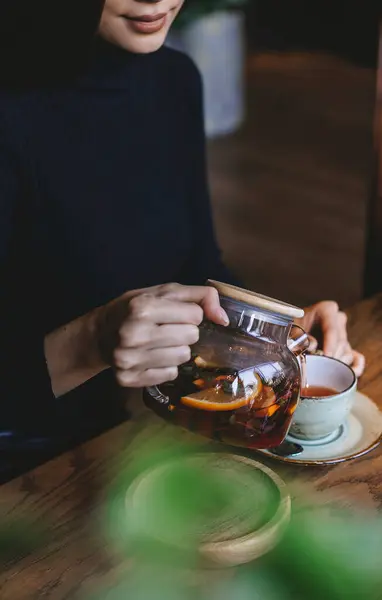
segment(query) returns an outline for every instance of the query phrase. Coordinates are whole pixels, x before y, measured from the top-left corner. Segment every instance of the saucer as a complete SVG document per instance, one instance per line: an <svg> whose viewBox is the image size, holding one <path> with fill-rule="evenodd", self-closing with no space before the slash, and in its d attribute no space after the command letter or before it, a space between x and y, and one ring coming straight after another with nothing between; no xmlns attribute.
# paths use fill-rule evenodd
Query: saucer
<svg viewBox="0 0 382 600"><path fill-rule="evenodd" d="M375 403L370 398L356 391L353 407L347 421L336 433L335 437L324 441L306 442L289 435L286 440L303 445L303 453L293 457L279 457L266 450L259 450L258 452L279 461L306 466L317 466L332 465L358 458L370 452L380 444L382 437L382 414Z"/></svg>

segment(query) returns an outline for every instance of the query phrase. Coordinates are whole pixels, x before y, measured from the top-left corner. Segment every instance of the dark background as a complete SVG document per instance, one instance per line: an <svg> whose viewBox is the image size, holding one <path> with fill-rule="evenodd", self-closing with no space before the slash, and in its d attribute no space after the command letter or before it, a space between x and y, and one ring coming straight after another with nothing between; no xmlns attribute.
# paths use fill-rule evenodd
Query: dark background
<svg viewBox="0 0 382 600"><path fill-rule="evenodd" d="M251 0L248 9L248 24L251 49L280 51L297 50L325 51L341 56L361 65L372 67L376 65L378 18L381 13L382 1L374 0Z"/></svg>

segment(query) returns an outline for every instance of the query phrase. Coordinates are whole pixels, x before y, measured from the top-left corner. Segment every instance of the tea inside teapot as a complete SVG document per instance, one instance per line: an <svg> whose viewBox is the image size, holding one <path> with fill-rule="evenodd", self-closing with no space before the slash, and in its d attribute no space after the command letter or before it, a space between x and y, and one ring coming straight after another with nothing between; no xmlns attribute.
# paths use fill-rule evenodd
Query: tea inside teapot
<svg viewBox="0 0 382 600"><path fill-rule="evenodd" d="M191 360L180 367L178 378L157 388L149 388L146 398L147 405L160 415L175 424L216 440L232 445L255 449L275 447L282 443L287 434L300 397L301 376L298 361L288 346L288 337L293 321L293 316L304 314L300 309L223 284L219 284L222 305L230 318L230 327L226 328L207 322L203 323L200 329L200 341L195 345Z"/></svg>

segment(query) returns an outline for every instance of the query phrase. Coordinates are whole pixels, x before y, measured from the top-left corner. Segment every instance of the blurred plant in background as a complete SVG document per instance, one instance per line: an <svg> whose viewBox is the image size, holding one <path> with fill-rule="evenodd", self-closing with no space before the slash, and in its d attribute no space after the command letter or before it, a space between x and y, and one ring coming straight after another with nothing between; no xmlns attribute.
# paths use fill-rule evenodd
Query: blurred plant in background
<svg viewBox="0 0 382 600"><path fill-rule="evenodd" d="M146 428L114 468L115 478L102 511L102 531L98 531L99 545L103 546L116 566L124 563L123 574L112 588L99 589L82 600L348 600L380 600L382 596L382 518L366 518L335 509L294 505L294 517L276 548L254 563L231 569L215 569L200 556L200 523L221 511L236 500L229 478L212 472L207 462L201 466L189 459L207 448L185 442L182 433L172 430L170 439ZM0 524L0 560L9 564L51 541L46 528L38 527L27 519L22 522ZM139 497L142 501L134 504L134 491L138 483L145 489L145 474L170 463L174 465L164 478L158 478L145 495ZM256 500L244 485L242 503L256 507Z"/></svg>
<svg viewBox="0 0 382 600"><path fill-rule="evenodd" d="M107 507L106 534L116 552L116 561L125 556L129 568L124 581L111 590L106 590L86 600L123 600L127 598L137 600L308 600L379 600L382 596L382 519L367 519L336 511L324 512L319 508L295 508L295 514L282 540L275 549L254 563L233 569L216 569L204 563L198 551L201 541L197 533L200 521L217 511L224 510L224 506L231 501L230 479L218 478L209 469L207 464L202 468L196 468L186 459L201 449L182 444L179 440L162 439L148 444L149 435L140 450L136 445L133 459L121 472L110 493L110 501ZM177 465L166 478L165 486L158 485L155 494L148 494L147 501L137 504L126 502L126 495L136 480L149 470L175 458ZM246 501L253 502L252 494Z"/></svg>

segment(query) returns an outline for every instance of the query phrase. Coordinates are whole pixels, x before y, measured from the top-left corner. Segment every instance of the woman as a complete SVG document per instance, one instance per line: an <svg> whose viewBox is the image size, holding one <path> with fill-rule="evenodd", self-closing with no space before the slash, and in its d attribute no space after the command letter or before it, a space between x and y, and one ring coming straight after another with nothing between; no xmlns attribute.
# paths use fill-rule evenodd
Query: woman
<svg viewBox="0 0 382 600"><path fill-rule="evenodd" d="M177 367L188 359L203 315L223 325L228 321L213 290L202 287L207 277L233 281L221 260L213 232L206 179L201 81L194 64L186 57L163 46L167 33L183 4L183 0L106 0L103 8L98 0L79 7L72 1L72 10L61 31L53 35L57 22L46 2L40 2L29 15L41 27L37 33L28 21L26 30L34 32L35 55L31 54L31 40L27 38L23 52L18 51L19 66L32 55L23 78L8 69L0 99L0 158L1 378L2 392L0 429L7 432L42 433L53 437L83 428L90 419L109 425L120 417L115 401L99 392L111 366L120 387L138 387L157 384L177 377ZM359 375L363 369L363 358L352 350L347 339L345 317L332 302L309 307L303 324L309 330L318 323L324 335L324 351L353 365ZM89 35L89 23L96 22L101 14L96 36L86 45L78 29L79 23ZM74 44L68 54L63 46L63 35ZM55 40L53 58L50 52L47 36ZM76 23L75 36L68 28Z"/></svg>

